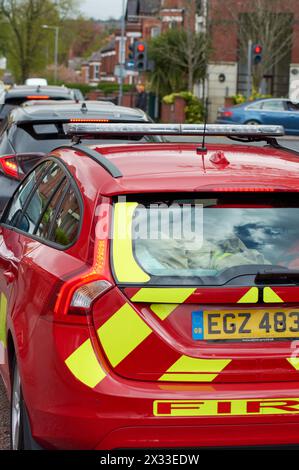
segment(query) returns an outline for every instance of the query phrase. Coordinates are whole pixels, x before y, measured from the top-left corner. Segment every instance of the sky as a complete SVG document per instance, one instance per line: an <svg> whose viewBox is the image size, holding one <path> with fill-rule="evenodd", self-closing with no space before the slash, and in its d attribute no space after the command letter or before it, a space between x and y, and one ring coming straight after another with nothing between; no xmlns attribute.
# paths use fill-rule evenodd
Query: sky
<svg viewBox="0 0 299 470"><path fill-rule="evenodd" d="M81 0L80 3L81 7L80 8L83 14L88 17L92 17L96 19L102 19L104 20L113 17L119 19L122 13L122 0Z"/></svg>

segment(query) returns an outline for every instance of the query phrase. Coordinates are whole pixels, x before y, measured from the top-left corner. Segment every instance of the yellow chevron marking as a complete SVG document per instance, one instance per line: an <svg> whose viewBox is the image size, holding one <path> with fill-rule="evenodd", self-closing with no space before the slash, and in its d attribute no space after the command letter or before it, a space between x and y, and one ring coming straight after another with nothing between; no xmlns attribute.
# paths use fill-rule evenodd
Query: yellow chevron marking
<svg viewBox="0 0 299 470"><path fill-rule="evenodd" d="M180 304L152 304L151 303L150 308L161 320L165 320L178 306Z"/></svg>
<svg viewBox="0 0 299 470"><path fill-rule="evenodd" d="M130 299L134 302L144 302L161 303L165 303L172 304L170 303L180 304L186 301L187 298L197 290L194 288L177 288L142 288Z"/></svg>
<svg viewBox="0 0 299 470"><path fill-rule="evenodd" d="M65 362L69 369L77 379L89 387L93 388L100 382L105 378L106 374L100 365L98 361L92 346L90 339L88 339L67 358Z"/></svg>
<svg viewBox="0 0 299 470"><path fill-rule="evenodd" d="M125 304L97 330L98 336L110 363L113 367L117 366L120 362L138 346L151 334L152 330L147 325L129 304Z"/></svg>
<svg viewBox="0 0 299 470"><path fill-rule="evenodd" d="M6 329L7 309L7 300L6 296L2 293L0 296L0 342L4 345L2 346L6 347Z"/></svg>
<svg viewBox="0 0 299 470"><path fill-rule="evenodd" d="M297 357L293 357L295 358L287 358L288 362L297 370L299 370L299 358Z"/></svg>
<svg viewBox="0 0 299 470"><path fill-rule="evenodd" d="M268 287L265 287L263 291L263 299L265 303L283 303L284 301L274 292L272 288Z"/></svg>
<svg viewBox="0 0 299 470"><path fill-rule="evenodd" d="M258 301L258 288L256 287L252 287L239 299L237 303L257 303Z"/></svg>
<svg viewBox="0 0 299 470"><path fill-rule="evenodd" d="M130 203L121 202L114 205L114 219L113 242L113 263L116 276L119 282L128 282L145 283L150 280L150 276L145 272L142 269L137 263L133 254L132 233L133 214L139 203L132 202Z"/></svg>
<svg viewBox="0 0 299 470"><path fill-rule="evenodd" d="M231 361L230 359L205 359L195 358L183 355L159 378L159 381L178 381L210 382L216 378L217 376Z"/></svg>
<svg viewBox="0 0 299 470"><path fill-rule="evenodd" d="M158 380L160 381L177 382L211 382L216 378L218 374L187 374L189 373L183 374L170 374L166 373Z"/></svg>

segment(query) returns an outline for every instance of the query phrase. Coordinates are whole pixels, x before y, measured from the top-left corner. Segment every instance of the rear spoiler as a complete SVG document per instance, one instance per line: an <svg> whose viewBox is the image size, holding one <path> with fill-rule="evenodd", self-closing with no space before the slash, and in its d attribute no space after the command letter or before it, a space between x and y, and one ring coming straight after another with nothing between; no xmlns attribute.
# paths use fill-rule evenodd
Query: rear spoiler
<svg viewBox="0 0 299 470"><path fill-rule="evenodd" d="M23 129L31 135L37 140L51 139L66 138L70 138L70 134L68 130L69 126L76 125L80 122L80 125L88 126L103 123L111 123L111 125L115 125L120 122L120 119L107 118L103 119L97 118L54 118L43 118L27 120L21 120L16 122L17 126ZM38 133L34 128L35 125L53 125L57 128L55 132L43 133ZM83 136L86 139L94 137L87 135L84 131ZM141 121L131 121L134 125L138 125ZM98 139L100 134L95 134Z"/></svg>

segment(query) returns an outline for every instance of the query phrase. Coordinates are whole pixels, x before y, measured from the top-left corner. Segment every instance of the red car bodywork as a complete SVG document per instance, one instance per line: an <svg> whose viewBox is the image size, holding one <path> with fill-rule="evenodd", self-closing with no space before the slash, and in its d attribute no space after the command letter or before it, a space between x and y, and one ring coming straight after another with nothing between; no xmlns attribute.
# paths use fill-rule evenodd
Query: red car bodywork
<svg viewBox="0 0 299 470"><path fill-rule="evenodd" d="M109 213L101 211L102 205L109 202L113 196L152 193L196 193L202 191L250 190L254 187L263 190L299 191L299 163L296 154L273 148L257 148L241 145L209 145L207 154L198 153L195 144L163 144L101 146L100 152L122 171L123 178L114 178L87 155L74 149L59 149L53 154L66 165L79 189L83 200L84 216L79 238L73 246L65 251L56 249L18 231L0 225L0 291L8 299L6 328L5 361L0 370L9 395L11 390L10 363L13 349L19 366L24 397L28 412L33 436L42 447L52 449L105 449L141 447L176 447L287 444L299 444L299 362L290 358L290 341L251 343L207 343L199 349L190 336L190 312L200 305L207 309L231 307L232 312L253 286L176 289L178 298L173 298L167 289L151 293L147 288L116 285L110 266L111 247L108 240L97 241L96 230L98 222L110 224ZM77 315L69 309L68 299L75 287L98 272L111 286L93 305L92 310L85 315ZM280 307L299 309L299 287L272 286L272 291L281 299ZM126 327L138 332L138 339L131 337L122 344L121 330L117 331L117 320L126 334ZM169 311L165 318L154 314L152 304L168 305ZM249 301L244 305L254 310L261 307L260 301ZM113 341L121 345L114 354ZM221 157L217 163L217 154L220 150L224 152ZM185 378L190 374L195 374L195 379Z"/></svg>

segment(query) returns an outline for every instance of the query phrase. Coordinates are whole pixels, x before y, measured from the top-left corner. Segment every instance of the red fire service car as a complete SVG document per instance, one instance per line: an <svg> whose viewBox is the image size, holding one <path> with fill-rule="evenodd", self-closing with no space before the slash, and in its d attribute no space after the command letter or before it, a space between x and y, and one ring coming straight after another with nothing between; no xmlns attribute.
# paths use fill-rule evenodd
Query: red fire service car
<svg viewBox="0 0 299 470"><path fill-rule="evenodd" d="M0 328L1 374L11 402L11 440L13 449L93 449L245 446L299 444L299 155L278 145L276 138L283 135L283 128L274 126L183 125L87 123L68 124L66 131L73 136L73 144L55 149L27 175L6 207L0 223ZM211 144L167 142L141 142L138 137L146 135L197 135L199 143L204 134L228 136L240 142ZM131 143L83 146L79 140L106 134L136 136Z"/></svg>

